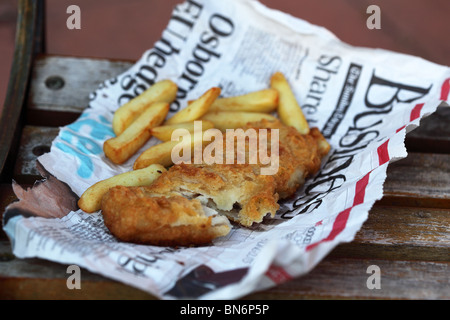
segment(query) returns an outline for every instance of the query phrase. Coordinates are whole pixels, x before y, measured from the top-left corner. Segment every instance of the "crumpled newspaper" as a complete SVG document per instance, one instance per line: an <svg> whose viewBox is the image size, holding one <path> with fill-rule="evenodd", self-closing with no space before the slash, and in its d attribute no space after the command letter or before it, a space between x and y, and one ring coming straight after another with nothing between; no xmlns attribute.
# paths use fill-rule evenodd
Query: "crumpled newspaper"
<svg viewBox="0 0 450 320"><path fill-rule="evenodd" d="M231 233L208 246L184 248L146 246L120 242L104 226L101 212L88 214L81 211L61 212L61 218L27 217L14 210L5 212L3 227L11 240L14 254L19 257L37 257L67 264L76 264L91 271L144 290L162 299L236 299L254 291L270 287L308 272L338 244L351 241L366 219L374 202L382 197L387 167L390 162L407 156L404 144L405 134L419 124L421 118L434 112L439 105L448 105L450 85L450 69L415 57L382 50L353 47L342 42L327 30L279 11L267 8L257 1L247 0L216 1L190 0L176 6L161 38L126 72L105 82L92 93L89 105L77 121L61 129L49 152L37 160L52 175L69 186L77 197L95 182L132 169L132 164L140 152L123 165L115 165L105 158L102 149L103 142L113 136L111 124L113 111L160 79L170 79L177 83L179 90L169 116L213 86L222 87L222 96L231 96L267 88L271 74L279 70L286 75L311 127L318 127L333 147L318 173L306 182L293 198L280 203L281 207L275 218L267 221L256 230L234 227ZM158 142L154 137L140 151Z"/></svg>

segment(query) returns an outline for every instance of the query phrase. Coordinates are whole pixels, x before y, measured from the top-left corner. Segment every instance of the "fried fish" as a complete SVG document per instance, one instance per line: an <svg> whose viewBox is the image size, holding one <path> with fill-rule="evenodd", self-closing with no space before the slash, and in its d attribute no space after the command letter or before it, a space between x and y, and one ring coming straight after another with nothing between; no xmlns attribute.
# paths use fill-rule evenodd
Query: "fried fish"
<svg viewBox="0 0 450 320"><path fill-rule="evenodd" d="M157 245L198 245L210 243L215 238L226 235L231 229L230 221L245 227L251 227L262 222L265 217L273 217L279 208L278 200L290 197L304 184L305 180L319 170L322 159L331 148L318 129L312 128L308 134L302 135L295 128L286 126L279 121L262 120L258 122L250 123L243 129L278 129L279 142L277 151L268 147L269 152L278 152L279 165L277 171L270 175L264 175L260 173L267 165L260 162L237 164L204 164L176 164L155 180L151 185L143 187L115 187L110 189L102 199L102 213L107 227L119 240ZM249 159L251 150L246 148L245 157ZM267 138L268 145L272 139Z"/></svg>

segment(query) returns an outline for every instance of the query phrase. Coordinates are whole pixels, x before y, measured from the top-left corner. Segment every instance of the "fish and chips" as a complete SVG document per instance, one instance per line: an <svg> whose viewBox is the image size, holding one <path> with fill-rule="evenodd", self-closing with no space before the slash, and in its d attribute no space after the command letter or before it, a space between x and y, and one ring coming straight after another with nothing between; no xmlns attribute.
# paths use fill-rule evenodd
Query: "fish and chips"
<svg viewBox="0 0 450 320"><path fill-rule="evenodd" d="M173 81L165 80L155 84L156 88L149 88L145 93L150 97L139 96L117 110L114 116L113 126L116 137L105 141L104 148L106 157L114 163L123 163L136 153L141 152L133 164L133 170L96 183L85 191L77 204L82 210L89 213L101 210L105 224L112 234L122 241L155 245L184 246L209 244L218 237L226 236L234 226L253 228L268 218L274 217L279 207L278 201L290 197L312 176L320 169L321 161L331 147L317 128L310 128L289 84L283 74L277 72L271 77L270 88L238 96L222 98L218 87L212 87L196 100L189 102L188 106L167 119L169 105L175 98ZM140 148L152 135L162 142L140 152ZM243 143L235 142L227 136L230 131L244 134ZM193 162L198 150L210 156ZM184 161L175 161L174 152L181 151ZM196 130L198 122L202 129ZM229 161L230 152L234 161Z"/></svg>

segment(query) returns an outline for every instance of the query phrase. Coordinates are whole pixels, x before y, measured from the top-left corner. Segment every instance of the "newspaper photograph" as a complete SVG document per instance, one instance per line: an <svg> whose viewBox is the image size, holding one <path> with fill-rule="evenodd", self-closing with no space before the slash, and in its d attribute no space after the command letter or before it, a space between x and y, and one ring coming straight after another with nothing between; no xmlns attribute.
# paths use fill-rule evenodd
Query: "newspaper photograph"
<svg viewBox="0 0 450 320"><path fill-rule="evenodd" d="M339 244L351 242L366 220L374 203L383 197L383 186L389 164L408 156L404 143L406 134L420 125L421 119L431 114L440 106L448 106L448 93L450 85L450 68L417 57L385 50L351 46L343 42L327 29L265 6L255 0L235 0L223 1L189 0L176 5L159 40L150 47L130 69L114 78L105 80L98 88L92 88L89 104L76 121L61 128L48 153L38 157L39 168L46 179L34 188L44 187L46 183L54 183L55 194L62 187L67 206L48 200L50 216L22 215L11 204L4 213L3 228L11 241L14 255L21 258L35 257L65 264L75 264L90 271L148 292L160 299L238 299L250 293L272 287L308 273ZM284 75L301 109L310 129L319 132L330 146L317 168L291 196L279 200L276 212L255 225L243 226L233 222L226 234L201 245L159 245L122 241L106 226L103 211L86 212L75 205L85 191L98 182L135 170L134 164L145 150L162 142L153 136L124 162L117 164L105 155L103 146L107 140L114 138L113 119L116 111L160 81L169 80L177 85L176 95L168 107L166 119L171 119L212 88L220 88L219 98L238 96L271 88L271 78L278 73ZM13 183L16 194L21 195L21 187ZM280 116L275 111L268 114L274 117Z"/></svg>

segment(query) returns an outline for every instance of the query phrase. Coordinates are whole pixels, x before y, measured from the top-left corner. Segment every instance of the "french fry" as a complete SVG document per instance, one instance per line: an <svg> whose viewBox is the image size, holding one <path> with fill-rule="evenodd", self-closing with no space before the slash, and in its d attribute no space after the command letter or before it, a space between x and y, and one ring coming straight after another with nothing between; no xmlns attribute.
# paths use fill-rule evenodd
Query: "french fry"
<svg viewBox="0 0 450 320"><path fill-rule="evenodd" d="M255 91L242 95L230 97L216 99L210 107L209 112L218 111L237 111L256 112L269 113L276 110L278 106L278 91L274 89L265 89L263 90Z"/></svg>
<svg viewBox="0 0 450 320"><path fill-rule="evenodd" d="M169 103L158 102L149 106L126 130L116 137L106 140L103 146L104 153L113 163L118 164L123 163L136 153L138 149L142 147L147 142L151 135L150 129L157 126L163 122L169 111Z"/></svg>
<svg viewBox="0 0 450 320"><path fill-rule="evenodd" d="M174 141L167 141L155 145L146 150L138 157L134 163L133 168L135 170L141 169L146 167L152 164L159 164L165 167L170 167L173 163L171 157L172 149L180 142Z"/></svg>
<svg viewBox="0 0 450 320"><path fill-rule="evenodd" d="M289 84L284 76L281 72L277 72L272 75L271 80L271 88L276 89L279 93L278 115L279 115L281 122L288 126L292 126L298 130L302 134L309 134L309 126L304 115L300 106L297 101L295 96Z"/></svg>
<svg viewBox="0 0 450 320"><path fill-rule="evenodd" d="M78 201L78 207L87 213L92 213L101 209L101 203L103 195L111 188L115 186L142 186L149 185L162 174L166 170L163 166L156 164L144 168L119 174L98 182L87 189L82 195Z"/></svg>
<svg viewBox="0 0 450 320"><path fill-rule="evenodd" d="M157 138L162 141L170 141L172 136L173 131L177 129L186 129L190 134L194 133L194 121L190 122L186 122L169 125L164 125L152 128L151 131L151 135ZM214 127L214 125L211 121L203 120L194 120L201 122L202 130L203 131Z"/></svg>
<svg viewBox="0 0 450 320"><path fill-rule="evenodd" d="M133 169L137 170L148 166L152 164L159 164L165 167L171 167L174 163L172 157L172 151L175 147L179 151L186 148L190 148L192 156L195 146L201 141L202 147L212 142L203 139L204 131L201 132L197 132L189 136L187 135L180 140L182 141L167 141L153 146L144 151L136 160L133 166Z"/></svg>
<svg viewBox="0 0 450 320"><path fill-rule="evenodd" d="M275 117L269 114L265 113L254 112L232 111L222 111L218 112L210 112L203 116L201 120L206 120L210 121L214 124L214 128L216 128L222 131L226 131L226 129L233 129L240 128L244 127L247 123L259 121L265 119L270 121L274 121L277 119Z"/></svg>
<svg viewBox="0 0 450 320"><path fill-rule="evenodd" d="M191 103L185 108L177 112L176 114L166 121L166 125L186 122L190 122L196 120L200 118L207 113L211 105L214 101L220 95L221 89L217 87L213 87L206 91L202 96L195 100Z"/></svg>
<svg viewBox="0 0 450 320"><path fill-rule="evenodd" d="M122 133L148 106L155 102L162 102L171 103L175 99L178 88L176 84L170 80L161 80L154 84L141 94L120 107L115 112L113 118L112 125L114 133L118 135Z"/></svg>

